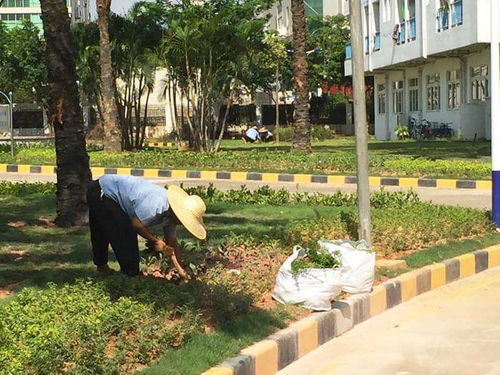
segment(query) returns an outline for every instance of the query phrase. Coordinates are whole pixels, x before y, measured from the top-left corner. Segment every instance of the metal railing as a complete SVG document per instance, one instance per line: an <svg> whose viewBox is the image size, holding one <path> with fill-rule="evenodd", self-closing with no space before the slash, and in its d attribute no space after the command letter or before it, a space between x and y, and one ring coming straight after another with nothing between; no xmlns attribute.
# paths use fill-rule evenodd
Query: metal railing
<svg viewBox="0 0 500 375"><path fill-rule="evenodd" d="M397 43L400 44L405 43L406 41L406 23L404 20L399 26L399 30Z"/></svg>
<svg viewBox="0 0 500 375"><path fill-rule="evenodd" d="M369 53L369 37L367 36L365 37L364 38L364 52L367 56Z"/></svg>

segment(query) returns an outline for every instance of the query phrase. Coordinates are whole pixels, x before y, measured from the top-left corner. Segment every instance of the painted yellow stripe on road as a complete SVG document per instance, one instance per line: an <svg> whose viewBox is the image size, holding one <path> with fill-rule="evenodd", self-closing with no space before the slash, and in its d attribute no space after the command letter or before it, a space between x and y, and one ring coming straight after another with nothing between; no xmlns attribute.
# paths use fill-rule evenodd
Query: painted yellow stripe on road
<svg viewBox="0 0 500 375"><path fill-rule="evenodd" d="M374 316L386 310L387 309L386 298L386 288L380 285L373 288L373 290L370 294L370 316Z"/></svg>
<svg viewBox="0 0 500 375"><path fill-rule="evenodd" d="M247 172L231 172L230 174L231 180L244 181L246 181L247 177Z"/></svg>
<svg viewBox="0 0 500 375"><path fill-rule="evenodd" d="M276 173L262 173L262 181L267 182L276 182L279 180L278 175L280 174Z"/></svg>
<svg viewBox="0 0 500 375"><path fill-rule="evenodd" d="M30 172L30 165L18 165L18 173L27 174L31 173Z"/></svg>
<svg viewBox="0 0 500 375"><path fill-rule="evenodd" d="M92 167L91 170L92 176L93 178L104 175L105 168L101 167Z"/></svg>
<svg viewBox="0 0 500 375"><path fill-rule="evenodd" d="M399 186L408 187L418 187L418 178L399 178Z"/></svg>
<svg viewBox="0 0 500 375"><path fill-rule="evenodd" d="M201 171L200 174L200 179L216 179L217 172L215 171Z"/></svg>
<svg viewBox="0 0 500 375"><path fill-rule="evenodd" d="M481 180L477 180L476 183L476 189L485 190L491 190L492 188L492 183L491 181Z"/></svg>
<svg viewBox="0 0 500 375"><path fill-rule="evenodd" d="M441 263L437 263L423 268L425 269L429 269L431 273L431 289L434 289L446 284L446 267L445 265Z"/></svg>
<svg viewBox="0 0 500 375"><path fill-rule="evenodd" d="M464 278L475 274L475 256L472 254L463 254L465 255L458 256L457 259L459 260L459 264L460 278Z"/></svg>
<svg viewBox="0 0 500 375"><path fill-rule="evenodd" d="M330 184L344 184L345 182L345 176L341 176L329 175L331 176L327 176L327 182Z"/></svg>
<svg viewBox="0 0 500 375"><path fill-rule="evenodd" d="M56 173L54 171L54 166L41 166L41 174L52 174Z"/></svg>
<svg viewBox="0 0 500 375"><path fill-rule="evenodd" d="M159 177L158 174L158 169L144 169L144 173L143 177L148 178L155 178Z"/></svg>
<svg viewBox="0 0 500 375"><path fill-rule="evenodd" d="M485 249L488 253L488 267L491 268L498 266L500 266L500 245L495 245Z"/></svg>
<svg viewBox="0 0 500 375"><path fill-rule="evenodd" d="M438 188L442 188L455 189L456 187L456 180L448 179L437 179L436 182L436 187Z"/></svg>
<svg viewBox="0 0 500 375"><path fill-rule="evenodd" d="M277 343L272 340L264 340L242 350L242 354L249 355L253 356L255 360L255 374L264 375L272 375L278 372L278 350Z"/></svg>
<svg viewBox="0 0 500 375"><path fill-rule="evenodd" d="M172 170L171 173L171 177L174 178L186 178L187 174L187 171L185 170Z"/></svg>
<svg viewBox="0 0 500 375"><path fill-rule="evenodd" d="M5 164L0 164L0 173L6 173L7 169L7 165Z"/></svg>
<svg viewBox="0 0 500 375"><path fill-rule="evenodd" d="M412 272L408 272L410 273L403 274L397 277L400 281L401 285L401 297L403 302L408 300L416 296L417 294L417 283L416 274Z"/></svg>
<svg viewBox="0 0 500 375"><path fill-rule="evenodd" d="M293 325L297 329L298 337L298 354L299 358L310 352L318 347L318 323L315 319L311 318L307 318L300 321Z"/></svg>
<svg viewBox="0 0 500 375"><path fill-rule="evenodd" d="M231 368L223 366L220 366L209 369L208 371L207 371L201 374L202 375L233 375L233 371Z"/></svg>
<svg viewBox="0 0 500 375"><path fill-rule="evenodd" d="M297 183L311 183L311 175L307 174L295 174L294 177L294 182Z"/></svg>
<svg viewBox="0 0 500 375"><path fill-rule="evenodd" d="M369 185L372 186L380 186L381 184L381 178L379 177L369 177Z"/></svg>
<svg viewBox="0 0 500 375"><path fill-rule="evenodd" d="M116 168L117 173L115 174L122 175L130 175L131 173L131 168Z"/></svg>

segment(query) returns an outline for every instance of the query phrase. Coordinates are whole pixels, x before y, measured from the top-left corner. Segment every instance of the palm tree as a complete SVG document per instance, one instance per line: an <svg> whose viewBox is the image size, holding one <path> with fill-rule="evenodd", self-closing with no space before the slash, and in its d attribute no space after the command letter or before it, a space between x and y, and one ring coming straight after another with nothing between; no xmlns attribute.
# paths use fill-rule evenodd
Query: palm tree
<svg viewBox="0 0 500 375"><path fill-rule="evenodd" d="M307 79L307 74L308 66L306 58L306 24L304 0L291 0L291 6L293 33L293 46L294 50L293 57L293 80L295 93L294 110L295 110L294 119L295 125L292 146L292 150L307 152L311 152L311 126L309 120L309 87Z"/></svg>
<svg viewBox="0 0 500 375"><path fill-rule="evenodd" d="M118 109L115 98L116 86L113 74L112 63L110 40L108 26L108 16L111 4L111 0L96 0L97 11L98 15L98 23L100 35L100 55L101 77L102 107L102 118L105 137L104 138L104 150L114 152L122 151L122 134L119 125Z"/></svg>
<svg viewBox="0 0 500 375"><path fill-rule="evenodd" d="M55 130L55 139L57 171L57 216L54 222L58 225L65 227L84 224L87 218L86 209L86 185L90 179L89 159L85 146L82 111L80 105L77 83L76 70L73 51L73 43L70 28L70 21L65 0L41 0L41 6L44 31L46 43L46 55L48 68L49 96L49 116L51 123Z"/></svg>

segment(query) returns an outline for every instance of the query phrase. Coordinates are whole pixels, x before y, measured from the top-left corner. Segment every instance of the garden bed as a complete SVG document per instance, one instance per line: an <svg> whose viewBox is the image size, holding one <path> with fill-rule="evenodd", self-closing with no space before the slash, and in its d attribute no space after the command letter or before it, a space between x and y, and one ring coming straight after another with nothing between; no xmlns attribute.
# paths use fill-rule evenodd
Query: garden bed
<svg viewBox="0 0 500 375"><path fill-rule="evenodd" d="M355 175L355 161L354 142L352 138L342 138L329 141L315 142L313 146L314 153L309 155L300 153L289 152L289 144L279 144L244 145L241 141L225 141L222 152L214 153L182 152L169 149L153 149L136 152L107 153L93 149L89 151L91 165L105 167L123 167L204 170L248 171L265 172ZM490 143L484 142L434 141L419 142L407 141L393 141L387 142L371 141L369 145L370 155L370 174L374 176L387 176L441 178L490 179L491 168L490 157ZM20 147L15 158L11 157L7 146L0 146L0 163L10 163L40 165L55 165L55 151L50 147L38 145Z"/></svg>
<svg viewBox="0 0 500 375"><path fill-rule="evenodd" d="M303 309L276 306L270 297L277 269L290 252L293 244L311 245L318 238L355 237L356 218L352 195L337 194L335 198L321 195L297 196L266 190L250 194L244 190L225 192L203 188L195 189L206 199L208 207L207 223L209 239L206 243L193 243L184 231L179 231L184 249L183 262L193 275L193 280L185 285L152 277L127 278L117 273L108 277L95 275L91 258L87 228L62 229L50 227L38 218L51 215L55 203L49 185L39 185L40 193L32 194L35 189L19 186L9 187L11 195L0 196L0 203L4 209L0 214L0 289L9 287L12 295L0 302L0 339L4 344L0 349L0 367L21 374L33 372L58 373L126 373L144 369L145 373L180 374L197 374L307 313ZM487 212L451 207L441 207L419 202L415 195L384 193L372 196L375 249L384 256L406 259L410 269L499 242L500 236L491 232ZM394 275L388 271L378 270L378 280ZM110 264L117 269L116 261Z"/></svg>

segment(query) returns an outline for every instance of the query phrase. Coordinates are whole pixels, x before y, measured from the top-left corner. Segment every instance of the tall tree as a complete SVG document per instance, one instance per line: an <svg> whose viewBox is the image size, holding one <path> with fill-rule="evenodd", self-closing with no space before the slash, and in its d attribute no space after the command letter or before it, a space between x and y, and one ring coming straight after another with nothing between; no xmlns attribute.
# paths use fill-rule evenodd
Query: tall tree
<svg viewBox="0 0 500 375"><path fill-rule="evenodd" d="M311 127L309 119L309 87L307 77L308 64L306 57L306 24L304 0L292 0L291 5L293 37L293 78L295 95L294 108L295 112L294 119L294 132L292 146L292 150L306 152L311 152Z"/></svg>
<svg viewBox="0 0 500 375"><path fill-rule="evenodd" d="M86 152L82 113L76 80L76 71L73 50L73 43L70 28L70 21L65 0L41 0L41 6L46 44L46 55L48 70L49 94L49 117L55 130L55 138L57 173L57 216L54 222L58 225L65 227L84 224L87 218L86 201L86 185L90 179L89 158Z"/></svg>
<svg viewBox="0 0 500 375"><path fill-rule="evenodd" d="M98 23L100 35L100 56L101 78L102 106L102 118L105 137L104 138L104 151L117 152L122 150L122 134L119 125L118 109L115 98L116 88L115 78L113 74L111 48L108 26L108 18L111 4L111 0L96 0L98 19Z"/></svg>

